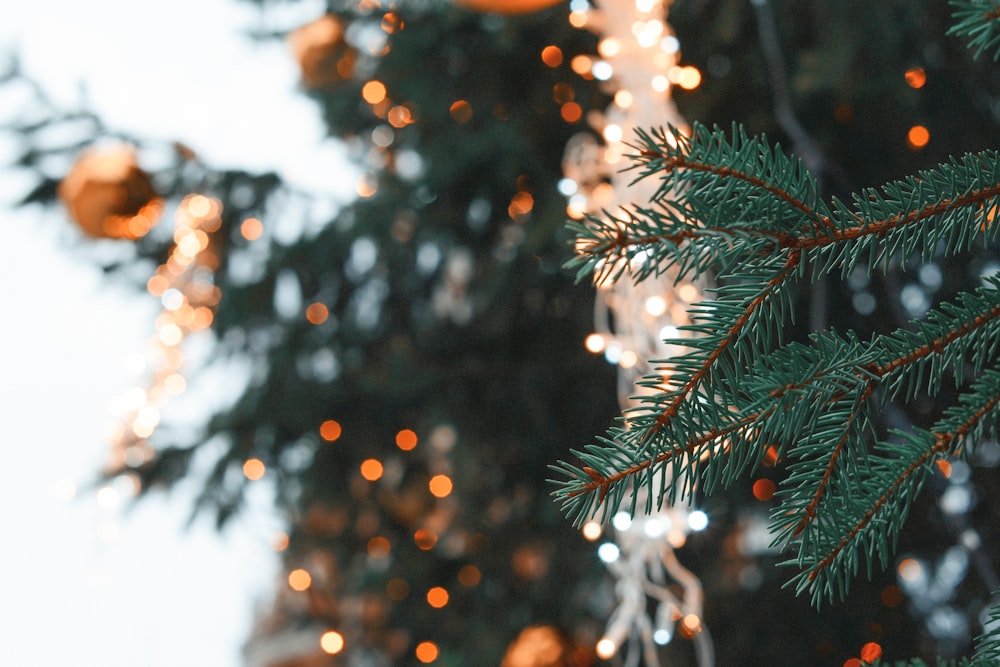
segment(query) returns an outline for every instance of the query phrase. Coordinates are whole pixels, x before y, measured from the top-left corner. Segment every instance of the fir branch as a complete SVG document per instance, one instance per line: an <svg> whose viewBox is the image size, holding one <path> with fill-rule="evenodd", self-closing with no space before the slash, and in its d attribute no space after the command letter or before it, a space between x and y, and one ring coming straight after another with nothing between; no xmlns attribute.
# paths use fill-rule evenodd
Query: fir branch
<svg viewBox="0 0 1000 667"><path fill-rule="evenodd" d="M953 7L952 17L956 22L946 33L950 35L954 34L971 38L968 44L969 48L975 49L974 57L978 58L983 52L993 50L993 58L995 62L1000 56L1000 5L994 0L950 0L949 4Z"/></svg>

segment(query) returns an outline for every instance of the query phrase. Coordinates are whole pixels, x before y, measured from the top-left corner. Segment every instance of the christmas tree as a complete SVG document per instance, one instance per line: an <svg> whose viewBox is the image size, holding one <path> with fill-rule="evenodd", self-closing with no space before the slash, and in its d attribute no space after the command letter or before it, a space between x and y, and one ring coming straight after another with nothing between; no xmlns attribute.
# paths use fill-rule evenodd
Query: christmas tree
<svg viewBox="0 0 1000 667"><path fill-rule="evenodd" d="M684 639L656 648L664 661L692 662L709 628L719 664L841 664L857 658L957 655L966 651L994 586L961 586L971 560L990 584L991 510L917 501L896 552L885 550L906 507L881 503L891 534L874 534L842 569L828 570L818 559L799 581L807 592L839 594L853 565L876 561L870 579L850 580L851 602L810 610L810 600L780 589L785 573L768 566L787 557L767 547L766 524L775 482L816 471L814 452L787 468L794 446L825 433L811 426L821 395L835 398L828 428L859 436L845 462L862 461L863 435L886 426L858 411L877 389L906 398L902 407L885 410L893 426L934 429L938 414L966 383L926 392L926 381L873 386L884 354L923 344L899 328L926 312L925 338L948 338L951 322L987 305L990 288L954 298L996 263L995 246L973 248L933 205L973 177L998 182L971 156L909 181L905 175L991 144L997 71L971 57L963 40L944 36L953 19L940 3L780 3L676 3L669 15L688 62L705 74L699 92L676 96L687 118L742 126L789 142L819 180L763 141L695 128L690 137L649 127L638 139L640 170L653 178L701 152L717 172L742 165L780 195L738 199L748 193L709 179L664 181L664 195L632 217L566 227L564 151L581 132L606 145L593 114L610 106L616 88L600 66L612 59L585 2L565 6L332 3L327 14L286 36L302 69L303 86L362 170L355 201L331 213L272 175L210 168L187 146L173 146L170 163L150 175L142 169L143 141L119 136L140 148L86 152L65 179L43 168L52 153L73 154L93 142L47 145L43 132L80 116L52 111L14 126L25 147L19 166L37 171L40 181L24 202L62 201L86 234L130 244L133 254L106 267L163 300L163 365L149 396L183 390L179 345L191 331L210 329L218 358L242 359L251 371L234 404L214 412L197 435L173 432L140 407L122 428L107 475L133 475L145 489L175 483L208 457L211 466L198 507L224 523L239 510L248 485L271 479L289 528L278 542L287 571L270 614L247 643L247 664L591 664L616 603L614 587L594 549L553 502L550 466L603 431L617 411L614 369L582 345L592 331L594 290L563 267L577 233L585 241L582 270L618 270L643 234L661 241L693 218L712 231L707 255L691 246L655 245L657 261L674 261L682 273L741 267L746 284L721 279L715 304L699 307L703 319L753 295L753 275L778 296L736 342L727 372L784 337L794 342L759 363L760 373L711 376L747 382L713 390L680 421L658 420L657 409L674 394L656 396L643 418L671 429L698 425L706 447L740 432L750 444L716 467L685 464L691 481L666 487L668 500L713 490L700 504L712 521L677 556L705 582L704 618L678 628ZM822 245L823 233L846 228L853 209L822 201L895 178L899 184L860 211L874 220L898 215L893 202L934 210L917 236L899 236L898 246L930 270L893 262L869 277L865 243ZM626 499L612 455L591 453L586 463L561 468L579 478L560 490L577 518ZM942 499L960 485L990 496L992 431L986 430L970 458L920 470ZM966 555L962 576L928 596L908 576L953 553L944 541ZM798 545L828 544L810 531L823 502L777 494L799 508L800 521L782 528ZM775 379L803 367L839 372L828 385L780 391L801 379ZM718 347L725 320L695 320L701 353ZM982 358L971 400L988 401L997 378ZM953 361L980 347L989 353L989 327L977 326ZM996 198L969 201L967 221L984 221ZM726 412L743 395L772 397L752 411ZM645 2L648 19L666 19L666 6ZM884 478L896 464L873 458L869 467ZM796 235L815 240L792 264ZM785 227L767 234L758 221L777 216ZM668 452L652 435L637 451ZM982 27L978 44L992 52L992 28ZM793 308L809 312L808 323L786 321ZM639 437L640 429L621 429L609 441ZM829 326L858 335L808 335ZM954 437L934 455L958 453ZM116 137L95 120L94 136ZM154 224L168 210L178 224ZM912 366L938 376L941 366Z"/></svg>

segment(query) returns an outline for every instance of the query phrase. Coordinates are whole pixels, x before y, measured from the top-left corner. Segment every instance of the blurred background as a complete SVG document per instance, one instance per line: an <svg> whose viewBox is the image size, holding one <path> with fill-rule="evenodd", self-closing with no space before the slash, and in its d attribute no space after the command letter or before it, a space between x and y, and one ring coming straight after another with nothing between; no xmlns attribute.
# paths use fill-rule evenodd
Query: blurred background
<svg viewBox="0 0 1000 667"><path fill-rule="evenodd" d="M595 145L605 159L621 139L607 132L620 92L648 62L626 60L606 38L639 15L668 62L662 89L689 122L743 124L802 156L830 195L841 196L943 161L948 155L995 146L1000 108L998 69L946 33L951 21L944 3L703 0L625 3L437 2L188 1L141 6L107 0L98 3L36 2L16 9L0 35L6 54L0 91L5 310L0 359L0 439L9 464L0 512L10 534L0 577L4 664L159 665L555 665L640 664L635 647L605 659L595 649L617 604L615 577L605 565L611 528L581 534L552 501L549 466L604 432L619 411L615 379L623 355L585 344L595 329L593 286L561 267L573 250L564 220L581 213L572 196L604 182L566 181L566 146ZM955 656L967 652L998 582L992 496L1000 448L988 442L974 459L933 480L913 514L892 568L859 581L848 601L817 611L788 591L764 526L781 465L763 467L747 483L697 503L708 523L673 542L678 559L704 582L704 616L655 648L662 664L706 664L693 639L710 635L718 665L851 665L863 657ZM809 316L790 336L829 325L868 334L893 329L1000 267L996 248L982 247L965 257L823 283L798 297ZM932 422L941 405L929 397L890 414L894 425Z"/></svg>

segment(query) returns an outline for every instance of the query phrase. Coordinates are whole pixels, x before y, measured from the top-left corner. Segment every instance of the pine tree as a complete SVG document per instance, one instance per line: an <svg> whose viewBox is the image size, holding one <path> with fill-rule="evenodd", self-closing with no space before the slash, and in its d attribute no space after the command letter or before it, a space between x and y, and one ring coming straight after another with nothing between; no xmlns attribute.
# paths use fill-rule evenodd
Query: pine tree
<svg viewBox="0 0 1000 667"><path fill-rule="evenodd" d="M808 341L786 341L788 323L796 320L794 293L797 285L815 283L831 273L845 279L860 268L868 273L965 253L977 242L996 248L1000 207L1000 154L993 150L968 154L876 188L863 189L848 202L821 199L819 184L800 160L735 126L729 133L695 124L689 136L672 127L639 133L633 148L636 179L656 178L659 187L650 204L572 224L579 253L570 263L582 278L643 280L675 269L679 280L714 273L718 284L709 300L692 307L692 324L680 328L694 335L667 341L686 352L655 362L657 372L641 380L640 406L629 411L598 442L576 453L581 464L561 464L558 493L567 512L577 521L627 508L634 514L702 492L711 495L755 471L770 454L786 469L770 519L774 543L794 554L782 564L797 569L788 584L817 605L845 598L856 575L888 567L916 495L935 471L974 454L982 441L997 438L1000 419L1000 275L984 275L981 286L933 309L904 328L863 339L855 332L827 329L810 333ZM930 427L893 428L880 434L878 415L888 404L938 396L945 385L959 389L959 398L943 409ZM970 36L978 51L997 49L1000 16L991 2L956 2L957 33ZM972 663L994 664L996 636L988 636Z"/></svg>
<svg viewBox="0 0 1000 667"><path fill-rule="evenodd" d="M584 665L601 630L612 595L592 550L551 502L547 466L606 425L614 408L614 374L578 344L591 329L591 290L560 268L573 235L564 228L565 204L556 189L564 145L608 99L598 81L574 73L572 58L596 53L595 36L569 27L561 7L521 16L482 14L440 3L335 3L327 16L340 32L303 82L331 128L367 172L361 198L331 214L271 174L207 167L184 145L169 148L170 162L146 180L173 210L192 192L221 202L219 228L211 233L211 286L218 288L211 329L219 358L243 359L253 371L233 406L217 410L196 435L161 427L150 439L153 458L128 458L107 474L136 474L148 490L188 477L199 456L212 464L198 505L224 525L238 512L251 479L241 471L248 460L263 463L288 520L287 571L306 569L313 577L305 592L282 587L278 628L305 631L316 654L323 630L341 630L352 658L370 664L417 664L414 648L429 639L441 649L437 664L498 664L509 642L528 624L553 623L569 631ZM929 160L946 146L985 144L995 127L979 93L996 88L996 73L963 61L958 48L942 41L940 2L789 3L778 14L792 62L795 101L833 162L862 183L894 178L917 157L898 137L898 111L927 116L936 140L918 157ZM877 596L887 580L851 582L856 605L807 616L797 601L765 584L743 587L730 562L771 557L730 553L741 518L721 505L710 506L715 528L685 548L712 584L706 622L715 632L721 663L759 659L762 664L841 664L869 634L860 620L881 619ZM748 2L677 3L671 14L688 57L719 83L683 100L689 118L743 122L752 132L778 133ZM837 358L840 372L797 391L815 402L834 394L839 409L869 391L881 401L888 390L856 375L855 350L870 364L886 353L864 335L893 321L892 307L861 318L827 304L820 311L856 337L823 333L814 345L799 339L756 369L776 373ZM122 137L85 112L62 113L38 99L12 127L24 149L17 164L38 174L38 186L24 202L53 202L63 174L52 172L54 158L73 156L96 138L126 139L146 151L164 151L137 137ZM799 230L796 206L776 197L729 202L705 220L722 221L725 213L775 212L784 216L780 238L816 238L753 317L797 305L827 261L867 261L851 243L822 245L824 222ZM841 185L830 170L816 186L797 164L758 140L699 129L689 144L761 170L837 228L849 207L823 203L820 193ZM706 234L721 260L747 252L765 284L785 270L768 264L792 254L750 218L745 229ZM161 224L104 262L110 275L142 284L172 254L174 235ZM686 406L690 422L739 430L740 415L722 412L721 401L771 386L755 370L753 387L716 388L720 403ZM756 463L752 446L705 480L740 507L751 497L733 479ZM891 630L904 613L898 608L884 625L895 655L932 654L909 630ZM927 62L936 93L920 99L898 76L914 62ZM926 321L944 332L959 313L980 307L991 294L982 289ZM644 134L644 171L661 169L666 132ZM741 363L779 330L773 323L736 341ZM943 186L941 172L926 187L900 180L897 192L929 201ZM876 339L896 353L921 343L903 331ZM588 226L593 252L628 252ZM752 292L746 282L722 287L721 307ZM455 485L444 499L429 493L428 481L442 473ZM292 240L270 233L273 225L291 217L302 231ZM79 139L55 145L58 128L88 122ZM440 585L452 596L443 609L430 608L425 594ZM370 458L381 463L381 479L368 482L359 469ZM893 263L886 264L884 303L895 304ZM847 578L802 583L822 596ZM562 61L554 67L538 57L545 46L558 46ZM980 167L960 160L946 170L950 179ZM686 209L676 209L658 222L682 228ZM263 222L260 239L242 232L249 217ZM841 267L826 277L830 294L840 294ZM902 237L899 248L919 256L925 244ZM773 412L760 425L779 432L783 415ZM691 270L708 268L709 261L688 253ZM881 63L893 76L860 76ZM366 84L378 81L385 96L366 96ZM944 285L953 288L961 272L944 270ZM758 410L793 402L789 391ZM982 340L989 329L980 326L961 341ZM782 610L774 621L748 609ZM15 71L4 82L11 87L26 83ZM866 205L874 215L892 194ZM862 415L852 418L852 432L863 432ZM769 571L739 562L770 582ZM942 239L963 248L967 237ZM930 357L920 368L939 373ZM709 303L705 316L723 316ZM966 114L957 124L952 104Z"/></svg>

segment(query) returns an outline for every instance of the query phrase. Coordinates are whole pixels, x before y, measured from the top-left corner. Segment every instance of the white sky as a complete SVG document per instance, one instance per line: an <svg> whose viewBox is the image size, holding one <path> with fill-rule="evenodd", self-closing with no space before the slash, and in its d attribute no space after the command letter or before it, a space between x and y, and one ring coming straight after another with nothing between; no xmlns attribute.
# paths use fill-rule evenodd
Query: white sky
<svg viewBox="0 0 1000 667"><path fill-rule="evenodd" d="M279 569L268 542L277 524L267 511L266 493L220 537L205 520L184 531L192 490L184 487L169 496L152 496L126 513L99 507L94 492L85 488L107 453L104 437L112 425L114 400L143 377L129 369L153 330L157 301L106 279L80 255L79 237L59 212L11 211L6 203L27 190L28 182L0 171L0 310L0 461L6 466L0 487L0 520L5 544L0 551L0 665L119 667L202 665L225 667L240 665L240 646L248 633L254 601L265 601ZM343 157L325 135L314 104L295 92L296 68L281 42L253 43L240 32L248 29L293 27L318 15L322 2L295 2L262 20L252 3L235 0L180 0L142 4L125 0L34 0L17 4L0 27L0 52L16 46L24 70L41 82L57 102L74 103L84 83L89 104L112 126L145 137L185 142L213 165L277 170L287 178L310 189L349 191L353 184L337 177ZM72 501L58 497L68 482L79 490ZM0 163L9 161L9 151L0 145Z"/></svg>

